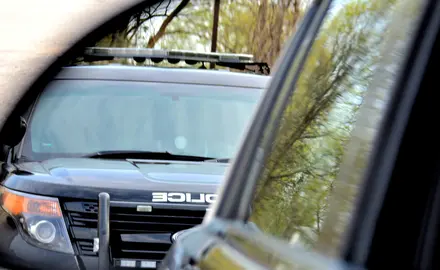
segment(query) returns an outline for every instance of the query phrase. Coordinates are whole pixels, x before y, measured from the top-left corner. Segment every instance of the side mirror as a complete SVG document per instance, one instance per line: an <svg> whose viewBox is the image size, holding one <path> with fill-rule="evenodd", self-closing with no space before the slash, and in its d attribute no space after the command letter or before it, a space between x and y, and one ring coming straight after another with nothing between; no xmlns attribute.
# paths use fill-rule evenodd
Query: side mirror
<svg viewBox="0 0 440 270"><path fill-rule="evenodd" d="M19 144L22 140L26 132L27 126L27 124L24 118L20 116L12 116L8 118L8 119L5 123L1 131L0 136L0 141L2 144L11 148Z"/></svg>

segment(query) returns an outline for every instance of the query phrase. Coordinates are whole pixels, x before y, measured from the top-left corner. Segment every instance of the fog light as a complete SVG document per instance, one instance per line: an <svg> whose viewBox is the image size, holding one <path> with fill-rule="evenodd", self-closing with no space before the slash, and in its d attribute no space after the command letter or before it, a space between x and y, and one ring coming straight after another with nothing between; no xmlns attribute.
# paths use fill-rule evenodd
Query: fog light
<svg viewBox="0 0 440 270"><path fill-rule="evenodd" d="M42 243L48 244L52 242L55 239L56 235L56 229L54 225L54 224L46 220L43 220L38 222L30 227L30 232L36 239Z"/></svg>

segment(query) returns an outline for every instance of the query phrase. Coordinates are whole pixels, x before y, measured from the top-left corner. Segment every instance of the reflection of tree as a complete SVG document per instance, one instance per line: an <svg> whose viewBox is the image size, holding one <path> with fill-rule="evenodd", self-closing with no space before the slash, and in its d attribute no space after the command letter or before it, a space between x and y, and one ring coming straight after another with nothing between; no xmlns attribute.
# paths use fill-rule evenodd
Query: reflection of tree
<svg viewBox="0 0 440 270"><path fill-rule="evenodd" d="M358 187L362 178L372 146L374 135L377 131L384 109L384 104L388 101L389 95L396 77L396 73L403 60L402 54L405 50L413 34L412 29L415 25L415 18L419 13L421 6L421 2L415 1L400 0L395 2L392 8L394 14L393 23L387 22L387 28L382 27L381 32L383 46L377 51L380 62L376 69L366 92L363 103L356 120L356 126L353 130L348 143L347 150L341 164L336 186L331 197L331 214L326 217L317 247L322 252L333 255L339 251L341 241L344 237L353 207Z"/></svg>
<svg viewBox="0 0 440 270"><path fill-rule="evenodd" d="M303 233L303 227L311 227L318 236L322 230L322 222L326 215L329 192L333 190L334 180L338 174L344 149L352 129L355 115L363 101L365 91L371 80L379 54L376 48L382 40L381 33L386 25L385 16L395 1L373 0L375 1L353 1L346 3L325 23L312 48L291 100L284 113L271 155L266 163L254 200L252 219L261 229L284 238L289 238L295 233ZM312 244L315 238L309 237ZM365 164L363 160L358 164Z"/></svg>

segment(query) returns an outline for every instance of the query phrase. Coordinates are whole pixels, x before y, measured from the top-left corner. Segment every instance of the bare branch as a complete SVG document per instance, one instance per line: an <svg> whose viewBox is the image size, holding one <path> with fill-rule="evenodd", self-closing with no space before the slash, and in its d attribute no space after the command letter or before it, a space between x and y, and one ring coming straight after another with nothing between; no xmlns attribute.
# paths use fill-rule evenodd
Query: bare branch
<svg viewBox="0 0 440 270"><path fill-rule="evenodd" d="M182 1L173 11L164 21L156 34L151 37L150 38L147 44L147 48L153 48L158 40L162 37L165 33L166 28L171 22L179 13L189 2L189 0L182 0Z"/></svg>

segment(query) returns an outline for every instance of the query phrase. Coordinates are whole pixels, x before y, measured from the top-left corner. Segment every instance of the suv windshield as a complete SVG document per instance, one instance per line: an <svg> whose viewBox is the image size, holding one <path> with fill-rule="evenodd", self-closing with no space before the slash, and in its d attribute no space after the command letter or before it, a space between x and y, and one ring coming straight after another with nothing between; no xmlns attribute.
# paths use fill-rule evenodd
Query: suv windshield
<svg viewBox="0 0 440 270"><path fill-rule="evenodd" d="M160 152L169 152L175 154L200 156L216 158L228 158L234 156L245 128L264 89L188 84L116 81L81 80L54 80L40 96L28 124L28 130L23 145L22 154L26 159L37 160L60 157L78 157L101 151L125 151L130 150Z"/></svg>

